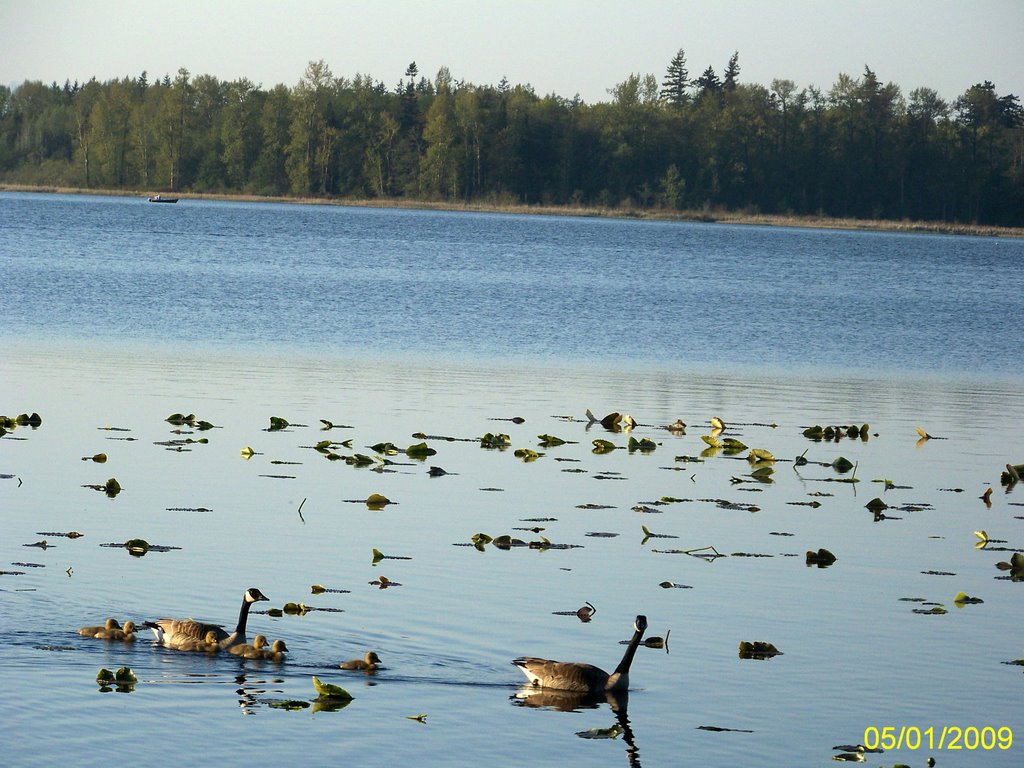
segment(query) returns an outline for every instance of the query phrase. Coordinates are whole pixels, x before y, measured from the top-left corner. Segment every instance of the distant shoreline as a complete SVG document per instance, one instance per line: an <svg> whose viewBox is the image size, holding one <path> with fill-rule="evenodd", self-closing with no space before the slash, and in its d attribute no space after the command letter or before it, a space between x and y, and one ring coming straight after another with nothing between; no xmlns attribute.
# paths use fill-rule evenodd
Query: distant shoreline
<svg viewBox="0 0 1024 768"><path fill-rule="evenodd" d="M574 216L666 221L681 221L786 227L1001 237L1024 238L1024 228L992 226L930 221L835 218L825 216L766 214L719 210L668 211L659 209L636 209L481 202L462 203L401 199L309 198L236 194L176 192L175 196L183 200L192 199L388 208L396 208L557 216ZM0 183L0 191L41 193L97 195L146 198L152 193L136 190L87 189Z"/></svg>

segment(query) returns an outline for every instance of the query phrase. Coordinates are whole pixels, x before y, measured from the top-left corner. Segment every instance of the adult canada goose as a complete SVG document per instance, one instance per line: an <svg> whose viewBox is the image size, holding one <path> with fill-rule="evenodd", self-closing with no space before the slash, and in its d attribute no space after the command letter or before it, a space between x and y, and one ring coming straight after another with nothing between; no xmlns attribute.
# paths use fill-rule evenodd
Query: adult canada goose
<svg viewBox="0 0 1024 768"><path fill-rule="evenodd" d="M229 635L220 625L211 624L190 619L163 619L153 622L146 622L146 626L151 628L158 642L168 648L178 649L181 644L190 640L202 640L208 631L216 632L218 649L222 650L246 643L246 624L251 605L255 602L269 600L258 588L252 587L244 592L236 630Z"/></svg>
<svg viewBox="0 0 1024 768"><path fill-rule="evenodd" d="M377 654L372 651L367 651L364 657L360 659L356 659L340 662L340 669L351 670L362 670L368 672L374 672L381 661Z"/></svg>
<svg viewBox="0 0 1024 768"><path fill-rule="evenodd" d="M120 623L114 618L108 618L103 626L89 626L83 627L77 630L78 634L89 637L94 637L97 632L114 629L120 629L121 627Z"/></svg>
<svg viewBox="0 0 1024 768"><path fill-rule="evenodd" d="M177 646L177 650L201 653L215 653L219 650L217 633L213 630L208 630L202 639L190 640L184 640Z"/></svg>
<svg viewBox="0 0 1024 768"><path fill-rule="evenodd" d="M643 615L637 615L634 624L634 633L622 658L615 670L610 675L603 670L590 664L573 662L562 662L532 657L522 657L515 659L512 663L520 668L533 686L569 691L586 692L613 691L627 691L629 686L629 669L644 632L647 626L647 618Z"/></svg>
<svg viewBox="0 0 1024 768"><path fill-rule="evenodd" d="M288 650L284 641L280 639L273 640L273 642L269 650L264 650L262 657L267 660L278 662L283 661Z"/></svg>
<svg viewBox="0 0 1024 768"><path fill-rule="evenodd" d="M267 640L265 636L261 634L257 634L254 638L252 644L241 644L232 646L227 649L229 653L240 657L256 659L263 658L264 649L267 645Z"/></svg>
<svg viewBox="0 0 1024 768"><path fill-rule="evenodd" d="M134 633L136 628L134 622L129 620L124 623L123 628L113 628L100 630L93 637L98 639L117 640L128 642L134 641L135 637Z"/></svg>

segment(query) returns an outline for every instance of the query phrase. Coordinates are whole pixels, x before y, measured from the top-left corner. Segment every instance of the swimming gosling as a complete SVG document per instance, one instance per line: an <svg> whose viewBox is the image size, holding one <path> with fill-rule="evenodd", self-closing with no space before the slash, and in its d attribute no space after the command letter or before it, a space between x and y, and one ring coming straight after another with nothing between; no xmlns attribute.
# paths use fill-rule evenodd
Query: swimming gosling
<svg viewBox="0 0 1024 768"><path fill-rule="evenodd" d="M227 649L229 653L245 658L258 659L263 658L264 649L267 645L267 640L265 636L261 634L257 634L254 639L252 644L243 644L232 646Z"/></svg>
<svg viewBox="0 0 1024 768"><path fill-rule="evenodd" d="M284 660L285 654L288 650L284 641L280 639L273 640L273 642L269 650L263 650L263 657L264 659L276 662L280 662Z"/></svg>
<svg viewBox="0 0 1024 768"><path fill-rule="evenodd" d="M629 686L629 669L647 626L647 618L643 615L637 615L634 624L634 633L622 658L615 670L610 674L591 664L572 662L562 662L532 657L521 657L511 662L520 668L533 686L584 693L595 693L607 691L627 691Z"/></svg>
<svg viewBox="0 0 1024 768"><path fill-rule="evenodd" d="M378 655L372 651L367 651L364 657L360 659L354 659L341 662L339 666L341 669L350 670L362 670L368 672L374 672L381 661Z"/></svg>
<svg viewBox="0 0 1024 768"><path fill-rule="evenodd" d="M114 628L101 630L92 637L99 639L116 640L127 642L133 642L135 638L134 632L136 628L134 622L129 620L124 623L123 628Z"/></svg>
<svg viewBox="0 0 1024 768"><path fill-rule="evenodd" d="M255 602L269 600L258 588L252 587L244 592L236 630L229 635L220 625L201 622L190 619L163 619L153 622L145 622L146 626L152 629L158 642L168 648L178 649L180 645L189 641L202 640L208 631L216 632L218 649L223 650L246 643L246 624L251 605Z"/></svg>
<svg viewBox="0 0 1024 768"><path fill-rule="evenodd" d="M217 633L209 629L201 640L185 640L179 643L176 650L200 653L214 653L220 650L218 643Z"/></svg>
<svg viewBox="0 0 1024 768"><path fill-rule="evenodd" d="M103 626L89 626L83 627L77 630L78 634L89 637L94 637L97 632L114 629L120 629L121 627L120 623L114 618L108 618Z"/></svg>

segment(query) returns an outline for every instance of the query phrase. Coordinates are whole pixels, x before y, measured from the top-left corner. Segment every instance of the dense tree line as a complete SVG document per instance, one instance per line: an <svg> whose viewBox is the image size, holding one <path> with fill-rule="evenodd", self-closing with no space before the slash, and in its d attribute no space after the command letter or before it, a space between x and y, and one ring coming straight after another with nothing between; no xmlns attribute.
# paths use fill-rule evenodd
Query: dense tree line
<svg viewBox="0 0 1024 768"><path fill-rule="evenodd" d="M652 75L631 75L609 91L609 101L592 104L551 95L539 97L529 85L478 86L454 79L446 67L429 80L412 64L393 88L366 76L335 77L323 61L311 62L295 88L278 85L268 91L244 78L226 83L208 75L191 76L187 69L150 83L145 72L136 78L58 85L29 80L13 89L0 86L0 181L78 187L310 196L587 205L682 210L727 208L763 212L1024 225L1024 122L1018 97L998 94L990 81L975 85L950 104L926 87L904 96L896 84L883 84L868 66L859 78L841 74L828 92L777 78L768 86L739 82L739 55L732 55L720 79L712 66L691 80L682 49L671 60L661 83Z"/></svg>

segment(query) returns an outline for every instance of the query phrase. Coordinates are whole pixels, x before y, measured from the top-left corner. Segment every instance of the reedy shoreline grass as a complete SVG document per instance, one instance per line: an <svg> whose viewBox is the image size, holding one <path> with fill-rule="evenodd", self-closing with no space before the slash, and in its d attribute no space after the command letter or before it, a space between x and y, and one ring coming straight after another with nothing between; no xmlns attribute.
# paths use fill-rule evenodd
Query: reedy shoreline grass
<svg viewBox="0 0 1024 768"><path fill-rule="evenodd" d="M533 215L599 217L670 221L687 221L767 226L941 234L1024 238L1024 228L937 221L837 218L820 215L793 215L707 209L674 211L658 208L525 204L506 201L484 201L464 202L398 199L380 199L267 196L237 193L204 193L183 192L165 194L187 199L220 200L250 202L278 202L282 203L483 212ZM66 194L85 194L144 198L154 193L138 190L85 189L55 186L0 183L0 191Z"/></svg>

